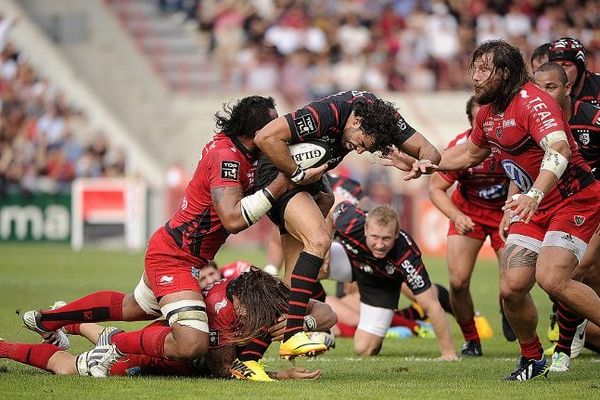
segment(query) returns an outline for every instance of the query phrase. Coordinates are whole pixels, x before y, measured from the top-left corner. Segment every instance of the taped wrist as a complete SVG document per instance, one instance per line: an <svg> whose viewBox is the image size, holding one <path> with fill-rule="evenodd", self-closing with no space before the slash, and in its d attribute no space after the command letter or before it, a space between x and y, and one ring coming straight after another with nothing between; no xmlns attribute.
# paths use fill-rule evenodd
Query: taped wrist
<svg viewBox="0 0 600 400"><path fill-rule="evenodd" d="M539 205L543 198L544 198L545 194L543 191L538 188L534 187L533 187L525 194L529 197L530 197L535 200L538 204Z"/></svg>
<svg viewBox="0 0 600 400"><path fill-rule="evenodd" d="M305 315L304 318L304 330L308 332L312 332L316 330L317 328L317 323L315 318L311 315Z"/></svg>
<svg viewBox="0 0 600 400"><path fill-rule="evenodd" d="M294 183L298 183L302 181L306 177L306 173L301 167L297 167L296 169L290 178L290 180Z"/></svg>
<svg viewBox="0 0 600 400"><path fill-rule="evenodd" d="M240 202L242 216L247 225L250 226L255 223L266 213L270 210L275 200L275 199L271 192L266 188L258 191L251 195L242 198Z"/></svg>

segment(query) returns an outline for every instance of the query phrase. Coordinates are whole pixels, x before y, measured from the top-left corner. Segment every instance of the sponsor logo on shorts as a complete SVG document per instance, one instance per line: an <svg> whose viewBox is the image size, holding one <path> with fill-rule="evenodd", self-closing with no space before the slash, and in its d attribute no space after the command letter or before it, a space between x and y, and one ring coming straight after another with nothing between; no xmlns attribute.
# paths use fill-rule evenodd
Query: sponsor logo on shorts
<svg viewBox="0 0 600 400"><path fill-rule="evenodd" d="M313 134L317 132L317 125L312 115L310 114L306 114L294 119L294 122L298 136L301 137L308 135Z"/></svg>
<svg viewBox="0 0 600 400"><path fill-rule="evenodd" d="M581 226L585 221L585 217L580 215L576 215L575 217L574 215L574 221L576 225L577 226Z"/></svg>
<svg viewBox="0 0 600 400"><path fill-rule="evenodd" d="M239 166L240 166L239 162L231 161L222 161L221 166L221 177L222 179L238 181L239 175Z"/></svg>
<svg viewBox="0 0 600 400"><path fill-rule="evenodd" d="M572 235L567 233L567 234L561 236L561 239L567 241L571 243L574 243L574 239L573 239Z"/></svg>
<svg viewBox="0 0 600 400"><path fill-rule="evenodd" d="M174 277L172 276L163 275L159 280L159 285L169 285L173 284L174 280Z"/></svg>

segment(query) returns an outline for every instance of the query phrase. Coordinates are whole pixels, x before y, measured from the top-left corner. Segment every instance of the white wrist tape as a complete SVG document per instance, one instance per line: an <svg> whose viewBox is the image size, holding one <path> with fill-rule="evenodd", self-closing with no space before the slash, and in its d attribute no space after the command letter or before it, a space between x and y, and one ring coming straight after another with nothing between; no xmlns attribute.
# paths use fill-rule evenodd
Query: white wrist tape
<svg viewBox="0 0 600 400"><path fill-rule="evenodd" d="M547 170L551 172L559 179L562 175L566 169L568 165L568 160L561 154L557 151L549 147L545 152L544 156L542 160L540 170Z"/></svg>
<svg viewBox="0 0 600 400"><path fill-rule="evenodd" d="M308 315L304 316L304 330L308 332L311 332L316 331L317 327L317 323L315 318L311 315Z"/></svg>
<svg viewBox="0 0 600 400"><path fill-rule="evenodd" d="M266 213L271 209L272 205L270 198L273 199L272 195L267 188L260 190L253 194L242 198L240 202L242 215L247 225L250 226L255 223Z"/></svg>
<svg viewBox="0 0 600 400"><path fill-rule="evenodd" d="M543 198L544 198L545 194L543 191L538 188L534 187L532 187L525 195L535 200L538 204L539 205Z"/></svg>
<svg viewBox="0 0 600 400"><path fill-rule="evenodd" d="M279 271L277 267L275 265L269 264L270 265L266 265L263 269L265 272L273 276L277 276Z"/></svg>

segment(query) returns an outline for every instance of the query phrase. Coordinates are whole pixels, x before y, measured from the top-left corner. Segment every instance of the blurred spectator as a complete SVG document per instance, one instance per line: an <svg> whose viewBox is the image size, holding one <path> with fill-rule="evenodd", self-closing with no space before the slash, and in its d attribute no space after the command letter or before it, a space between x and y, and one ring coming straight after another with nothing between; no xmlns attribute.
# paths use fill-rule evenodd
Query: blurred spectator
<svg viewBox="0 0 600 400"><path fill-rule="evenodd" d="M90 137L91 127L84 114L71 106L64 94L56 91L48 81L37 76L34 70L4 36L5 32L15 21L9 20L10 24L0 16L0 45L2 49L0 55L0 198L7 194L24 192L28 193L43 192L52 193L69 192L72 180L79 177L124 176L126 168L126 153L121 149L111 150L106 137L102 134ZM83 146L86 141L90 142L87 148Z"/></svg>
<svg viewBox="0 0 600 400"><path fill-rule="evenodd" d="M379 90L463 90L471 84L464 70L472 50L477 44L490 39L504 39L520 47L527 58L539 44L567 35L579 38L592 54L587 55L593 70L598 63L597 50L600 46L600 3L596 0L351 0L328 1L324 0L203 0L200 4L200 23L214 38L216 59L224 66L223 82L225 86L255 90L269 90L284 81L289 82L290 71L296 71L303 81L308 76L310 96L319 96L347 88ZM302 61L304 72L299 71L298 52L308 52ZM179 4L176 0L160 0L166 4ZM276 49L272 54L264 51L269 47ZM234 72L229 74L230 61ZM257 74L251 70L259 67Z"/></svg>

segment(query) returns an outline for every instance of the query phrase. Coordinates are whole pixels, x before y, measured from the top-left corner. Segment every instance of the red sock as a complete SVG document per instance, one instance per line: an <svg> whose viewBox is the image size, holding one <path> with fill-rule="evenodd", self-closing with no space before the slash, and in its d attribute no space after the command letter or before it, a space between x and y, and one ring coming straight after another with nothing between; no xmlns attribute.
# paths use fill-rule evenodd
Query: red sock
<svg viewBox="0 0 600 400"><path fill-rule="evenodd" d="M475 321L472 317L467 323L461 324L459 322L459 326L461 330L466 341L475 341L479 342L480 340L476 327Z"/></svg>
<svg viewBox="0 0 600 400"><path fill-rule="evenodd" d="M75 324L70 324L66 325L63 327L69 335L76 335L80 336L81 335L80 330L80 323L73 323Z"/></svg>
<svg viewBox="0 0 600 400"><path fill-rule="evenodd" d="M543 352L542 346L538 336L536 334L536 338L528 342L523 343L519 342L521 353L522 356L528 359L538 360L541 359Z"/></svg>
<svg viewBox="0 0 600 400"><path fill-rule="evenodd" d="M7 358L28 365L46 370L49 359L57 352L62 351L62 349L57 346L45 343L35 344L15 343L3 341L0 341L0 358Z"/></svg>
<svg viewBox="0 0 600 400"><path fill-rule="evenodd" d="M42 311L41 322L43 328L50 331L59 329L65 325L77 322L122 321L122 305L125 294L120 292L110 291L99 291L83 297L55 310L48 310Z"/></svg>
<svg viewBox="0 0 600 400"><path fill-rule="evenodd" d="M337 322L337 326L340 331L340 337L353 337L356 331L357 327L350 326L340 322Z"/></svg>
<svg viewBox="0 0 600 400"><path fill-rule="evenodd" d="M404 317L399 313L395 312L392 318L391 325L389 325L393 327L398 326L402 326L406 327L410 329L414 332L416 332L418 325L414 320L411 320Z"/></svg>
<svg viewBox="0 0 600 400"><path fill-rule="evenodd" d="M117 348L124 354L143 354L157 358L164 358L164 345L166 336L171 332L171 328L167 326L161 326L151 325L137 331L123 332L115 334L112 339Z"/></svg>

